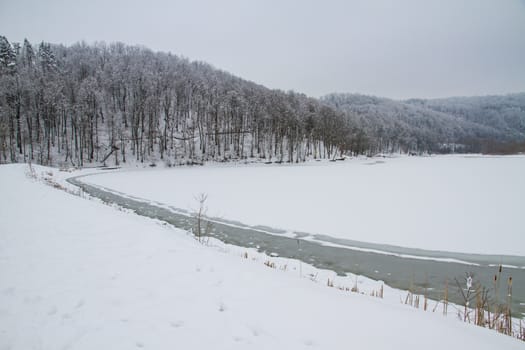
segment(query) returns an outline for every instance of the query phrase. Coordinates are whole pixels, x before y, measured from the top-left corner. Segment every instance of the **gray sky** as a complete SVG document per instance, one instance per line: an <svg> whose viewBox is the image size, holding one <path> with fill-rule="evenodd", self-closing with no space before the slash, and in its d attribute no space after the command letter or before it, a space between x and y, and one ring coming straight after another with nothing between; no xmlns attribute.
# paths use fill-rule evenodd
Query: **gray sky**
<svg viewBox="0 0 525 350"><path fill-rule="evenodd" d="M0 0L0 35L6 35L10 41L21 41L26 37L33 43L42 41L69 44L79 41L120 41L130 44L139 44L158 51L165 51L210 63L216 67L272 88L291 89L316 97L332 92L355 92L395 98L498 94L525 91L525 0L259 0L209 0L177 1L159 0L137 1L83 0Z"/></svg>

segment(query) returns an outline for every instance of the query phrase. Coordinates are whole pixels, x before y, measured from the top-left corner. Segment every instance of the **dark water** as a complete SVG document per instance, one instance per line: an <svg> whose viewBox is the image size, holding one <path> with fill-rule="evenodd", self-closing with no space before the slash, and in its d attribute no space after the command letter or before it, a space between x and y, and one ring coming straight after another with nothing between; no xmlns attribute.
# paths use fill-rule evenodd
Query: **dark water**
<svg viewBox="0 0 525 350"><path fill-rule="evenodd" d="M512 308L514 317L524 318L525 309L525 280L525 257L515 256L484 255L431 251L368 243L330 237L319 234L313 234L294 232L295 237L284 236L285 232L263 226L248 226L238 222L212 218L213 223L210 235L228 244L244 247L254 248L260 252L287 258L297 259L321 269L331 270L343 276L349 273L359 274L376 280L381 280L391 287L407 290L411 289L423 295L425 288L430 299L438 300L442 298L447 280L449 287L449 300L459 304L464 304L455 278L464 286L466 274L472 275L474 280L491 289L490 294L494 296L493 281L499 264L517 266L517 268L504 267L501 274L500 301L506 301L507 281L511 275L513 280L512 293ZM84 183L77 176L66 181L81 188L87 193L104 201L133 211L140 215L160 220L187 231L194 230L196 226L196 219L187 211L163 205ZM439 261L414 258L406 255L436 259L454 259L457 261ZM383 253L364 251L358 249L372 249ZM313 238L318 242L301 239L305 237Z"/></svg>

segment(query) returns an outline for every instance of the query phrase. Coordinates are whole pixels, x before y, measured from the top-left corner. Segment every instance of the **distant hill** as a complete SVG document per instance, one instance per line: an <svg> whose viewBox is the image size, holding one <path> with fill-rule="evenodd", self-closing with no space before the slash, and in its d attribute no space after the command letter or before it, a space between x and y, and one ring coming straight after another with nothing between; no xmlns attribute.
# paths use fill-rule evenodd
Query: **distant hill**
<svg viewBox="0 0 525 350"><path fill-rule="evenodd" d="M497 146L518 144L525 141L525 93L497 96L475 97L459 97L443 99L414 99L403 101L395 101L390 99L354 94L339 94L335 93L320 98L323 103L343 113L356 128L362 129L368 140L368 147L378 152L389 152L400 148L413 151L432 151L437 152L460 151L488 151Z"/></svg>
<svg viewBox="0 0 525 350"><path fill-rule="evenodd" d="M525 138L525 93L512 94L499 96L465 97L457 97L442 99L419 100L413 99L405 102L413 105L452 115L458 118L495 129L504 133L509 140Z"/></svg>

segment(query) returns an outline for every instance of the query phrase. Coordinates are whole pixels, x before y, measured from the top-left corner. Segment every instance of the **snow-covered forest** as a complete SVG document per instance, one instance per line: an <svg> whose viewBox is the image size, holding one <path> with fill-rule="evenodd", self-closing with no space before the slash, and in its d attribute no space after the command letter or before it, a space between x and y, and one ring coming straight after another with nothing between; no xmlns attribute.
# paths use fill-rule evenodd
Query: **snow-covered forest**
<svg viewBox="0 0 525 350"><path fill-rule="evenodd" d="M414 99L403 101L395 101L390 99L354 94L333 94L324 96L321 100L330 106L344 113L348 122L363 132L367 139L366 148L378 152L394 152L400 149L417 152L430 151L442 153L457 152L510 153L525 150L525 93L500 96L468 97L460 97L444 99Z"/></svg>
<svg viewBox="0 0 525 350"><path fill-rule="evenodd" d="M193 61L167 53L155 52L143 47L98 43L91 45L79 43L69 47L44 43L33 45L27 40L22 43L11 43L3 35L0 39L0 163L31 161L47 165L66 164L80 166L90 163L163 162L168 165L200 163L209 160L223 161L232 159L259 158L269 161L298 162L311 158L331 158L347 154L373 154L381 152L473 152L516 151L525 146L525 94L492 97L397 101L358 95L330 95L318 100L299 93L272 90L217 69L206 63Z"/></svg>
<svg viewBox="0 0 525 350"><path fill-rule="evenodd" d="M12 45L3 37L1 41L2 90L1 95L0 162L12 162L32 160L43 164L70 163L77 165L100 161L113 149L118 149L112 156L116 164L133 158L139 161L193 162L213 159L222 160L234 158L259 157L281 161L299 161L310 155L317 157L330 157L337 151L346 151L345 140L350 130L342 115L311 98L292 92L273 91L214 68L202 62L194 62L169 54L153 52L145 48L129 46L118 43L109 45L97 44L90 46L83 43L68 47L43 43L34 48L29 42Z"/></svg>

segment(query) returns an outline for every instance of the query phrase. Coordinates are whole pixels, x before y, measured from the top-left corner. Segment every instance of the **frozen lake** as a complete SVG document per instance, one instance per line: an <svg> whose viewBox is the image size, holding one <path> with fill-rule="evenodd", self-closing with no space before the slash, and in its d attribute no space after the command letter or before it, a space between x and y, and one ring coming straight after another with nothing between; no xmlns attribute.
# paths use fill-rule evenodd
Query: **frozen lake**
<svg viewBox="0 0 525 350"><path fill-rule="evenodd" d="M288 233L303 232L366 242L432 250L486 254L525 255L524 233L525 183L525 156L492 157L470 156L437 156L433 157L414 157L354 159L338 162L313 162L296 165L218 165L165 169L156 168L138 171L121 171L84 178L84 181L139 197L164 203L182 209L191 210L197 207L196 196L201 193L207 193L208 215L241 222L248 225L259 225L282 229Z"/></svg>
<svg viewBox="0 0 525 350"><path fill-rule="evenodd" d="M223 219L215 219L210 234L226 243L242 247L253 248L268 255L297 259L319 268L333 271L340 275L359 274L377 280L381 280L393 287L407 290L414 287L420 292L428 288L428 295L438 301L442 297L446 283L456 278L461 281L467 273L475 276L476 280L485 285L490 285L499 264L504 265L502 279L506 281L511 275L515 281L512 304L515 315L521 315L523 311L522 303L525 297L525 286L522 282L525 278L525 256L515 256L495 254L484 255L426 250L363 242L319 234L280 230L265 226L250 226L240 222ZM138 198L112 189L84 184L98 177L105 177L109 174L100 173L95 176L88 175L69 179L68 181L83 188L86 192L105 201L132 210L141 215L168 222L174 226L189 231L195 228L196 224L191 211L148 199ZM449 294L450 300L461 304L462 300L458 291L454 289Z"/></svg>

